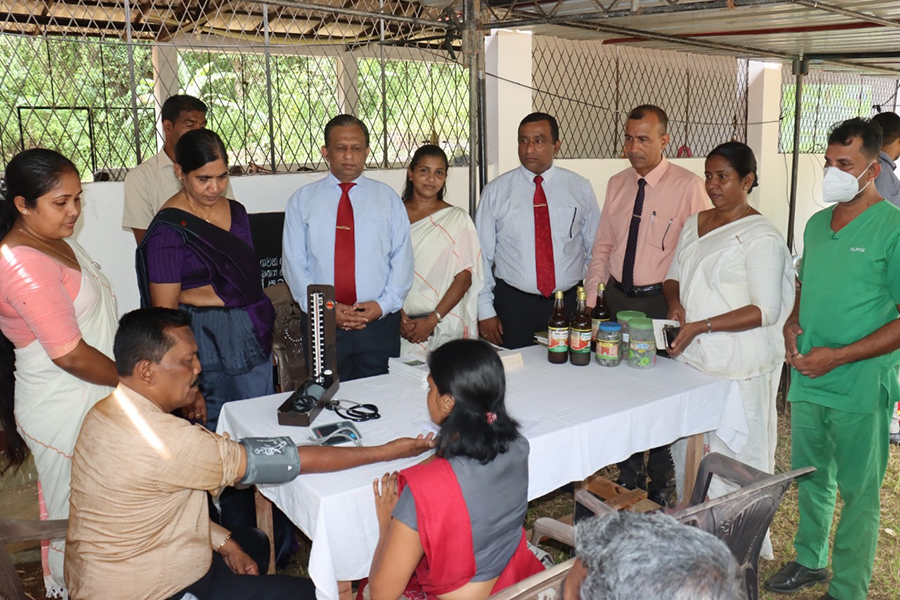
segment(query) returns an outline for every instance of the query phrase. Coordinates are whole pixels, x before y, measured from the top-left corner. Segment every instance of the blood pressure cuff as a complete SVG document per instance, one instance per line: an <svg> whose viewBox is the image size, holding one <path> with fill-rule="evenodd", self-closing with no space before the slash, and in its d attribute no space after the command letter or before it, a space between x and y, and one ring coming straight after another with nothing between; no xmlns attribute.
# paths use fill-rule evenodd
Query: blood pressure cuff
<svg viewBox="0 0 900 600"><path fill-rule="evenodd" d="M290 437L253 437L240 439L240 443L246 448L247 462L245 474L240 483L248 485L255 484L283 483L291 481L300 474L300 461L297 447Z"/></svg>

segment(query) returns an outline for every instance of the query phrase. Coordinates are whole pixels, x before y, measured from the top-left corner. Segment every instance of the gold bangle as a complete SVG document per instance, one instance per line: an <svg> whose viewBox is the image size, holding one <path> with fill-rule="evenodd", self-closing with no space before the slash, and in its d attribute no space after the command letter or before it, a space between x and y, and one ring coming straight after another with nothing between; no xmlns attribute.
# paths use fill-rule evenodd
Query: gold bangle
<svg viewBox="0 0 900 600"><path fill-rule="evenodd" d="M218 553L224 546L232 537L232 533L229 533L225 538L214 551Z"/></svg>

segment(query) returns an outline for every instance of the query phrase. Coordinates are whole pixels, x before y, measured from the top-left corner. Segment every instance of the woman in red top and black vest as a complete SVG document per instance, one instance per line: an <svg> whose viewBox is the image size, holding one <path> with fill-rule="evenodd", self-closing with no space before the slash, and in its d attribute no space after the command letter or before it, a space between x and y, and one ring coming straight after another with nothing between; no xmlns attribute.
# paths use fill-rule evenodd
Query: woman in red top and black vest
<svg viewBox="0 0 900 600"><path fill-rule="evenodd" d="M544 569L527 547L522 527L527 509L528 465L529 446L505 408L505 372L496 351L482 340L451 340L430 355L427 404L431 420L440 427L434 460L383 477L380 493L377 479L374 483L380 535L369 577L372 600L395 600L404 595L411 598L437 597L443 600L480 600Z"/></svg>

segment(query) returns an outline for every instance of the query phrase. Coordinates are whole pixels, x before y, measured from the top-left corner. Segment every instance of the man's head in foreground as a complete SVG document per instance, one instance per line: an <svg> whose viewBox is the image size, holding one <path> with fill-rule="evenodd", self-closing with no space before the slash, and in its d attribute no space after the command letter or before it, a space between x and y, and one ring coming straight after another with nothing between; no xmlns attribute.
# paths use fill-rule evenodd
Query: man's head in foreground
<svg viewBox="0 0 900 600"><path fill-rule="evenodd" d="M578 524L576 536L577 554L587 573L580 585L580 600L746 600L742 571L727 546L714 536L697 528L683 525L667 515L620 512L610 516L587 519Z"/></svg>

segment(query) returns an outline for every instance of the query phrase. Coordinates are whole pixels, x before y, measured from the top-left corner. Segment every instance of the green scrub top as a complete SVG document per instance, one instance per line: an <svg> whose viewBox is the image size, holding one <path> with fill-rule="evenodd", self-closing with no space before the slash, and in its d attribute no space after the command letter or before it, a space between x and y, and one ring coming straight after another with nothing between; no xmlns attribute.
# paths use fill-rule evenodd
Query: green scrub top
<svg viewBox="0 0 900 600"><path fill-rule="evenodd" d="M815 347L842 347L856 342L897 318L900 301L900 209L884 200L870 207L836 234L831 228L832 207L815 213L807 224L804 235L804 252L798 277L802 283L799 319L803 332L798 339L798 350L803 355ZM841 366L820 377L812 379L793 370L789 398L793 402L803 401L850 412L871 413L884 408L879 403L885 398L878 388L884 386L892 403L900 398L897 368L900 352L893 353Z"/></svg>

